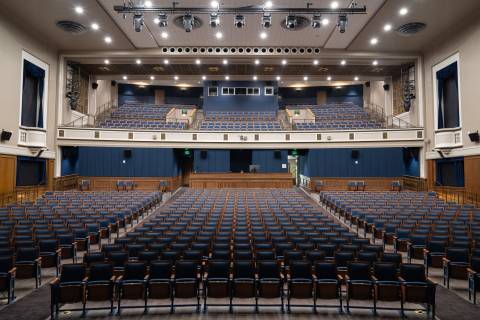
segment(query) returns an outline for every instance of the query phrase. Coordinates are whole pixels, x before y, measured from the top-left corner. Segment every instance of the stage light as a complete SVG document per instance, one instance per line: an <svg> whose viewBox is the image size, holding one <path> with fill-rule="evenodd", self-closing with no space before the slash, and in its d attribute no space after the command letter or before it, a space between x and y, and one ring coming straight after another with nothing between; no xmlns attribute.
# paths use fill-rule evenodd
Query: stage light
<svg viewBox="0 0 480 320"><path fill-rule="evenodd" d="M376 60L375 59L372 63L373 66L377 66L378 65L378 61Z"/></svg>
<svg viewBox="0 0 480 320"><path fill-rule="evenodd" d="M258 79L256 75L254 77L253 75L253 80L256 81Z"/></svg>
<svg viewBox="0 0 480 320"><path fill-rule="evenodd" d="M327 78L327 81L331 81L332 79L331 75L330 77L329 75Z"/></svg>
<svg viewBox="0 0 480 320"><path fill-rule="evenodd" d="M343 66L346 65L346 60L341 60L340 64Z"/></svg>
<svg viewBox="0 0 480 320"><path fill-rule="evenodd" d="M262 27L266 29L271 27L272 23L272 17L271 13L264 13L262 17Z"/></svg>
<svg viewBox="0 0 480 320"><path fill-rule="evenodd" d="M183 24L185 31L189 33L190 32L193 30L194 18L191 14L185 14L183 17Z"/></svg>
<svg viewBox="0 0 480 320"><path fill-rule="evenodd" d="M243 28L245 25L245 17L243 15L237 14L234 19L234 24L236 28Z"/></svg>
<svg viewBox="0 0 480 320"><path fill-rule="evenodd" d="M179 77L178 76L174 76L174 80L179 80Z"/></svg>
<svg viewBox="0 0 480 320"><path fill-rule="evenodd" d="M384 29L385 32L388 32L392 30L392 25L390 24L385 24L383 29Z"/></svg>
<svg viewBox="0 0 480 320"><path fill-rule="evenodd" d="M308 76L304 76L303 79L304 81L308 81Z"/></svg>
<svg viewBox="0 0 480 320"><path fill-rule="evenodd" d="M292 15L288 15L286 18L285 23L287 29L294 29L297 25L297 20L296 16Z"/></svg>
<svg viewBox="0 0 480 320"><path fill-rule="evenodd" d="M357 76L355 76L354 79L354 81L359 81L359 77Z"/></svg>
<svg viewBox="0 0 480 320"><path fill-rule="evenodd" d="M318 65L319 63L319 61L318 60L314 60L313 63L313 65Z"/></svg>
<svg viewBox="0 0 480 320"><path fill-rule="evenodd" d="M144 18L143 14L134 14L133 17L133 24L135 32L141 32L143 28L144 22Z"/></svg>
<svg viewBox="0 0 480 320"><path fill-rule="evenodd" d="M227 76L225 76L225 80L230 80L230 78L227 74Z"/></svg>
<svg viewBox="0 0 480 320"><path fill-rule="evenodd" d="M343 14L342 14L338 16L337 26L339 30L340 33L344 33L346 32L346 28L348 23L348 19L347 15Z"/></svg>
<svg viewBox="0 0 480 320"><path fill-rule="evenodd" d="M264 5L264 9L265 8L269 9L272 8L273 4L273 2L271 1L266 1Z"/></svg>
<svg viewBox="0 0 480 320"><path fill-rule="evenodd" d="M140 59L136 59L136 64L139 65L142 63Z"/></svg>
<svg viewBox="0 0 480 320"><path fill-rule="evenodd" d="M202 76L202 80L206 81L205 80L208 78L206 76Z"/></svg>
<svg viewBox="0 0 480 320"><path fill-rule="evenodd" d="M225 59L222 61L223 65L227 65L228 64L228 60L226 59Z"/></svg>
<svg viewBox="0 0 480 320"><path fill-rule="evenodd" d="M408 14L408 8L404 7L400 9L399 12L400 15L404 16Z"/></svg>
<svg viewBox="0 0 480 320"><path fill-rule="evenodd" d="M315 29L317 29L321 27L322 25L322 20L321 15L313 15L312 18L311 26Z"/></svg>
<svg viewBox="0 0 480 320"><path fill-rule="evenodd" d="M333 1L331 4L331 8L333 9L337 9L339 6L338 2L337 1Z"/></svg>
<svg viewBox="0 0 480 320"><path fill-rule="evenodd" d="M323 26L325 26L329 24L330 22L331 21L327 18L323 18L321 22Z"/></svg>
<svg viewBox="0 0 480 320"><path fill-rule="evenodd" d="M210 3L212 8L218 8L219 6L219 2L217 1L211 1L211 3Z"/></svg>
<svg viewBox="0 0 480 320"><path fill-rule="evenodd" d="M220 19L219 16L217 12L215 12L210 14L210 18L209 23L210 21L210 25L212 28L216 28L220 23Z"/></svg>
<svg viewBox="0 0 480 320"><path fill-rule="evenodd" d="M159 27L163 28L168 26L168 18L167 14L163 13L161 14L159 14L157 20L156 18L156 23Z"/></svg>

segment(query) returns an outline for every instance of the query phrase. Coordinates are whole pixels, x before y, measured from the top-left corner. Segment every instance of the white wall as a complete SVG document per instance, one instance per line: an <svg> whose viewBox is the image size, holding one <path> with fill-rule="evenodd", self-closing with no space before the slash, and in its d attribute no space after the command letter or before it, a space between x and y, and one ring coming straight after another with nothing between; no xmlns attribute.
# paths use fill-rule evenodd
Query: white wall
<svg viewBox="0 0 480 320"><path fill-rule="evenodd" d="M55 141L56 94L57 82L57 50L35 37L31 35L31 31L23 29L6 17L0 14L0 69L3 75L0 79L0 130L3 129L13 132L10 141L0 143L0 154L27 155L31 155L28 149L18 146L18 136L20 113L21 108L20 104L22 76L22 49L48 65L49 69L48 76L48 93L46 107L47 116L45 129L47 129L47 146L48 150L42 154L42 157L49 157L53 156Z"/></svg>
<svg viewBox="0 0 480 320"><path fill-rule="evenodd" d="M88 113L91 115L96 115L97 109L106 104L112 101L112 88L110 80L101 80L91 79L89 84L88 107ZM92 82L96 82L98 85L97 89L92 88Z"/></svg>

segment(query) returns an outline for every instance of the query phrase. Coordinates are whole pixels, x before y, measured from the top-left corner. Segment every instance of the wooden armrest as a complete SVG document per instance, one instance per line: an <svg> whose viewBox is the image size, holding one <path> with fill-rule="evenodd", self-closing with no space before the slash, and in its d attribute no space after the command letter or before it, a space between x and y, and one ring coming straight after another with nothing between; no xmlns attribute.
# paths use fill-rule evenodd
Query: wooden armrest
<svg viewBox="0 0 480 320"><path fill-rule="evenodd" d="M425 248L423 250L424 254L428 254L429 252L429 250Z"/></svg>
<svg viewBox="0 0 480 320"><path fill-rule="evenodd" d="M112 276L110 279L111 282L115 282L116 276Z"/></svg>
<svg viewBox="0 0 480 320"><path fill-rule="evenodd" d="M146 275L144 278L145 282L146 281L149 279L149 275Z"/></svg>
<svg viewBox="0 0 480 320"><path fill-rule="evenodd" d="M470 268L467 268L467 272L470 274L475 275L477 274L477 272Z"/></svg>
<svg viewBox="0 0 480 320"><path fill-rule="evenodd" d="M89 278L88 276L85 276L82 281L85 282L87 282Z"/></svg>
<svg viewBox="0 0 480 320"><path fill-rule="evenodd" d="M406 282L404 278L403 280L403 278L399 276L398 279L400 282Z"/></svg>
<svg viewBox="0 0 480 320"><path fill-rule="evenodd" d="M60 279L57 277L53 279L50 283L50 285L58 285L60 283Z"/></svg>
<svg viewBox="0 0 480 320"><path fill-rule="evenodd" d="M347 281L351 280L350 279L348 275L345 275L345 280Z"/></svg>
<svg viewBox="0 0 480 320"><path fill-rule="evenodd" d="M40 258L35 259L35 262L40 264L42 260L42 257L38 257Z"/></svg>
<svg viewBox="0 0 480 320"><path fill-rule="evenodd" d="M341 282L342 280L343 282L343 277L341 275L337 275L337 280Z"/></svg>
<svg viewBox="0 0 480 320"><path fill-rule="evenodd" d="M450 260L445 257L442 257L443 262L448 264L450 261Z"/></svg>
<svg viewBox="0 0 480 320"><path fill-rule="evenodd" d="M60 248L55 251L57 255L61 254L61 248Z"/></svg>
<svg viewBox="0 0 480 320"><path fill-rule="evenodd" d="M378 280L375 276L371 276L371 279L374 281L378 281Z"/></svg>
<svg viewBox="0 0 480 320"><path fill-rule="evenodd" d="M17 269L18 268L14 267L7 272L11 274L11 276L15 277L16 271Z"/></svg>
<svg viewBox="0 0 480 320"><path fill-rule="evenodd" d="M118 276L116 280L117 283L121 281L123 279L123 275L119 276Z"/></svg>

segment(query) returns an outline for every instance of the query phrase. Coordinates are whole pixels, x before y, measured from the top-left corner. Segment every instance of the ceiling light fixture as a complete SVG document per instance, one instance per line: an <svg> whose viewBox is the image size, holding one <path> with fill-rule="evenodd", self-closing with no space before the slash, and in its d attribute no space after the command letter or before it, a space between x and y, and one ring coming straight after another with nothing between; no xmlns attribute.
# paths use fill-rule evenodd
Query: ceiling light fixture
<svg viewBox="0 0 480 320"><path fill-rule="evenodd" d="M404 16L408 14L408 8L404 7L399 10L399 14L402 16Z"/></svg>
<svg viewBox="0 0 480 320"><path fill-rule="evenodd" d="M329 75L327 78L327 81L331 81L332 79L331 75L330 77Z"/></svg>
<svg viewBox="0 0 480 320"><path fill-rule="evenodd" d="M165 65L169 64L169 60L168 59L164 59L163 63L164 61L164 64L167 64Z"/></svg>
<svg viewBox="0 0 480 320"><path fill-rule="evenodd" d="M151 8L152 6L152 1L148 0L144 2L144 6L147 8Z"/></svg>
<svg viewBox="0 0 480 320"><path fill-rule="evenodd" d="M91 25L91 29L97 31L95 30L99 30L99 28L100 28L98 23L92 23Z"/></svg>
<svg viewBox="0 0 480 320"><path fill-rule="evenodd" d="M255 81L258 79L256 75L254 75L253 78L254 82Z"/></svg>
<svg viewBox="0 0 480 320"><path fill-rule="evenodd" d="M136 59L136 64L139 65L143 62L139 59Z"/></svg>
<svg viewBox="0 0 480 320"><path fill-rule="evenodd" d="M211 1L210 6L211 4L211 7L216 9L219 8L219 2L217 1Z"/></svg>
<svg viewBox="0 0 480 320"><path fill-rule="evenodd" d="M273 7L273 2L271 1L266 1L264 5L264 9L265 8L269 9Z"/></svg>
<svg viewBox="0 0 480 320"><path fill-rule="evenodd" d="M330 6L332 9L337 9L339 7L339 3L337 1L333 1Z"/></svg>
<svg viewBox="0 0 480 320"><path fill-rule="evenodd" d="M279 81L281 80L281 77L280 76L276 76L276 80Z"/></svg>
<svg viewBox="0 0 480 320"><path fill-rule="evenodd" d="M304 76L303 79L304 81L308 81L308 76Z"/></svg>
<svg viewBox="0 0 480 320"><path fill-rule="evenodd" d="M227 65L228 64L228 60L226 59L225 59L222 61L223 65Z"/></svg>
<svg viewBox="0 0 480 320"><path fill-rule="evenodd" d="M198 66L199 65L201 64L201 60L200 59L196 59L195 62Z"/></svg>
<svg viewBox="0 0 480 320"><path fill-rule="evenodd" d="M225 77L225 80L229 80L230 78L227 74Z"/></svg>
<svg viewBox="0 0 480 320"><path fill-rule="evenodd" d="M110 65L110 62L107 58L106 60L105 58L104 63L108 65L109 63Z"/></svg>
<svg viewBox="0 0 480 320"><path fill-rule="evenodd" d="M188 13L183 16L183 24L185 31L189 33L190 32L193 30L194 21L194 17L189 13Z"/></svg>
<svg viewBox="0 0 480 320"><path fill-rule="evenodd" d="M343 66L346 65L346 60L341 60L340 64Z"/></svg>
<svg viewBox="0 0 480 320"><path fill-rule="evenodd" d="M234 24L236 28L243 28L245 25L245 17L243 15L239 14L236 14L234 18Z"/></svg>
<svg viewBox="0 0 480 320"><path fill-rule="evenodd" d="M206 80L208 78L205 76L206 75L202 76L202 80Z"/></svg>
<svg viewBox="0 0 480 320"><path fill-rule="evenodd" d="M323 26L325 26L329 24L330 22L328 18L323 18L321 22Z"/></svg>
<svg viewBox="0 0 480 320"><path fill-rule="evenodd" d="M123 77L123 80L127 80L128 78L125 74Z"/></svg>
<svg viewBox="0 0 480 320"><path fill-rule="evenodd" d="M259 65L260 63L260 62L257 58L254 62L255 65Z"/></svg>
<svg viewBox="0 0 480 320"><path fill-rule="evenodd" d="M374 45L378 44L378 38L373 38L370 40L370 44L372 45Z"/></svg>
<svg viewBox="0 0 480 320"><path fill-rule="evenodd" d="M143 28L144 24L144 18L143 14L134 14L133 17L133 24L135 32L141 32Z"/></svg>
<svg viewBox="0 0 480 320"><path fill-rule="evenodd" d="M167 32L163 31L161 34L161 36L163 39L167 39L168 37L169 36Z"/></svg>
<svg viewBox="0 0 480 320"><path fill-rule="evenodd" d="M314 60L313 63L313 65L318 65L319 63L319 61L318 60Z"/></svg>
<svg viewBox="0 0 480 320"><path fill-rule="evenodd" d="M266 39L268 36L266 32L261 32L260 35L261 40L262 39Z"/></svg>
<svg viewBox="0 0 480 320"><path fill-rule="evenodd" d="M339 30L340 33L345 33L348 23L348 18L346 14L340 14L338 17L337 26Z"/></svg>
<svg viewBox="0 0 480 320"><path fill-rule="evenodd" d="M150 76L150 80L155 80L155 77L154 76Z"/></svg>
<svg viewBox="0 0 480 320"><path fill-rule="evenodd" d="M76 6L74 9L77 14L83 14L84 12L84 11L83 7L79 6Z"/></svg>
<svg viewBox="0 0 480 320"><path fill-rule="evenodd" d="M281 61L282 65L286 65L287 63L287 59L286 61L285 59Z"/></svg>
<svg viewBox="0 0 480 320"><path fill-rule="evenodd" d="M355 76L354 79L354 81L359 81L359 77L357 76Z"/></svg>
<svg viewBox="0 0 480 320"><path fill-rule="evenodd" d="M218 31L215 35L216 38L218 39L222 39L223 37L223 36L222 32Z"/></svg>
<svg viewBox="0 0 480 320"><path fill-rule="evenodd" d="M174 80L179 80L179 78L176 74L174 77Z"/></svg>
<svg viewBox="0 0 480 320"><path fill-rule="evenodd" d="M272 23L272 17L271 13L264 13L262 16L262 23L261 23L263 28L266 29L270 27L271 27Z"/></svg>
<svg viewBox="0 0 480 320"><path fill-rule="evenodd" d="M108 44L112 43L112 38L110 36L106 36L104 39L104 41Z"/></svg>
<svg viewBox="0 0 480 320"><path fill-rule="evenodd" d="M377 66L378 65L378 61L376 60L375 59L372 63L373 66Z"/></svg>
<svg viewBox="0 0 480 320"><path fill-rule="evenodd" d="M385 32L388 32L392 30L392 25L390 24L385 24L383 29L384 29Z"/></svg>

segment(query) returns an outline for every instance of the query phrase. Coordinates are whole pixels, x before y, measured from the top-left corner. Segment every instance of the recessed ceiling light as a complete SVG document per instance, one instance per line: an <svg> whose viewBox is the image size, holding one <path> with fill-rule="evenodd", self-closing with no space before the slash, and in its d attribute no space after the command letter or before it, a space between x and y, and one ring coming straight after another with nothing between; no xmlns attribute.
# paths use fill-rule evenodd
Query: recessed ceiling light
<svg viewBox="0 0 480 320"><path fill-rule="evenodd" d="M99 30L99 25L96 23L92 23L91 25L91 29L94 30Z"/></svg>
<svg viewBox="0 0 480 320"><path fill-rule="evenodd" d="M217 1L211 1L211 3L210 3L212 8L218 8L219 6L219 2Z"/></svg>
<svg viewBox="0 0 480 320"><path fill-rule="evenodd" d="M272 8L273 4L273 2L271 1L266 1L264 5L265 8Z"/></svg>
<svg viewBox="0 0 480 320"><path fill-rule="evenodd" d="M106 64L110 64L110 61L107 59L105 59L104 62Z"/></svg>
<svg viewBox="0 0 480 320"><path fill-rule="evenodd" d="M206 76L202 76L202 80L206 80L208 78Z"/></svg>
<svg viewBox="0 0 480 320"><path fill-rule="evenodd" d="M142 63L143 62L139 59L136 59L136 64L138 64L138 65Z"/></svg>
<svg viewBox="0 0 480 320"><path fill-rule="evenodd" d="M195 62L198 66L199 65L201 64L201 60L200 59L196 59Z"/></svg>
<svg viewBox="0 0 480 320"><path fill-rule="evenodd" d="M303 79L304 81L308 81L308 76L304 76Z"/></svg>
<svg viewBox="0 0 480 320"><path fill-rule="evenodd" d="M222 39L223 37L223 36L222 32L218 31L215 35L216 38L218 39Z"/></svg>
<svg viewBox="0 0 480 320"><path fill-rule="evenodd" d="M150 80L155 80L155 77L154 76L150 76Z"/></svg>
<svg viewBox="0 0 480 320"><path fill-rule="evenodd" d="M169 60L168 59L164 59L163 63L164 61L164 64L169 64Z"/></svg>
<svg viewBox="0 0 480 320"><path fill-rule="evenodd" d="M160 23L160 19L157 17L155 18L154 18L153 22L158 25Z"/></svg>
<svg viewBox="0 0 480 320"><path fill-rule="evenodd" d="M228 76L229 75L225 76L225 80L229 80L231 78Z"/></svg>
<svg viewBox="0 0 480 320"><path fill-rule="evenodd" d="M358 81L359 79L358 75L357 77L356 75L354 78L354 81Z"/></svg>
<svg viewBox="0 0 480 320"><path fill-rule="evenodd" d="M337 1L333 1L330 6L331 6L332 9L336 9L340 6L339 5Z"/></svg>
<svg viewBox="0 0 480 320"><path fill-rule="evenodd" d="M253 80L256 81L258 79L256 75L254 77L253 75Z"/></svg>
<svg viewBox="0 0 480 320"><path fill-rule="evenodd" d="M77 14L83 14L84 12L84 11L83 7L79 6L76 6L74 9Z"/></svg>
<svg viewBox="0 0 480 320"><path fill-rule="evenodd" d="M228 60L226 59L224 59L222 63L225 65L227 65L228 64Z"/></svg>
<svg viewBox="0 0 480 320"><path fill-rule="evenodd" d="M321 20L322 25L324 26L328 25L330 21L329 20L328 18L325 18Z"/></svg>
<svg viewBox="0 0 480 320"><path fill-rule="evenodd" d="M104 41L108 44L112 43L112 38L110 36L106 36L104 39Z"/></svg>
<svg viewBox="0 0 480 320"><path fill-rule="evenodd" d="M404 7L399 10L399 14L403 16L407 14L408 14L408 8Z"/></svg>
<svg viewBox="0 0 480 320"><path fill-rule="evenodd" d="M255 65L259 65L260 63L260 62L257 58L254 62Z"/></svg>
<svg viewBox="0 0 480 320"><path fill-rule="evenodd" d="M169 36L167 32L163 31L161 34L161 37L164 39L168 38L168 36Z"/></svg>
<svg viewBox="0 0 480 320"><path fill-rule="evenodd" d="M179 80L179 77L178 76L174 76L174 80Z"/></svg>
<svg viewBox="0 0 480 320"><path fill-rule="evenodd" d="M330 77L329 75L327 78L327 81L331 81L332 79L331 75Z"/></svg>
<svg viewBox="0 0 480 320"><path fill-rule="evenodd" d="M125 74L123 77L123 80L127 80L128 78Z"/></svg>
<svg viewBox="0 0 480 320"><path fill-rule="evenodd" d="M261 40L262 39L266 39L268 36L266 32L261 32L260 35Z"/></svg>
<svg viewBox="0 0 480 320"><path fill-rule="evenodd" d="M314 65L318 65L319 63L319 61L318 60L314 60L313 63Z"/></svg>
<svg viewBox="0 0 480 320"><path fill-rule="evenodd" d="M378 42L378 38L373 38L370 40L370 44L372 45L376 45Z"/></svg>
<svg viewBox="0 0 480 320"><path fill-rule="evenodd" d="M392 30L392 25L390 24L385 24L383 29L387 32Z"/></svg>
<svg viewBox="0 0 480 320"><path fill-rule="evenodd" d="M343 66L346 65L347 61L346 63L346 60L341 60L340 64Z"/></svg>
<svg viewBox="0 0 480 320"><path fill-rule="evenodd" d="M286 65L287 64L287 60L283 59L285 60L282 60L281 64L282 62L282 65Z"/></svg>
<svg viewBox="0 0 480 320"><path fill-rule="evenodd" d="M152 6L152 1L147 0L147 1L144 2L144 6L148 8L151 8Z"/></svg>
<svg viewBox="0 0 480 320"><path fill-rule="evenodd" d="M378 61L376 60L375 59L372 63L372 65L376 66L377 64L378 66Z"/></svg>
<svg viewBox="0 0 480 320"><path fill-rule="evenodd" d="M278 75L276 78L277 81L280 81L281 79L280 75L279 77Z"/></svg>

